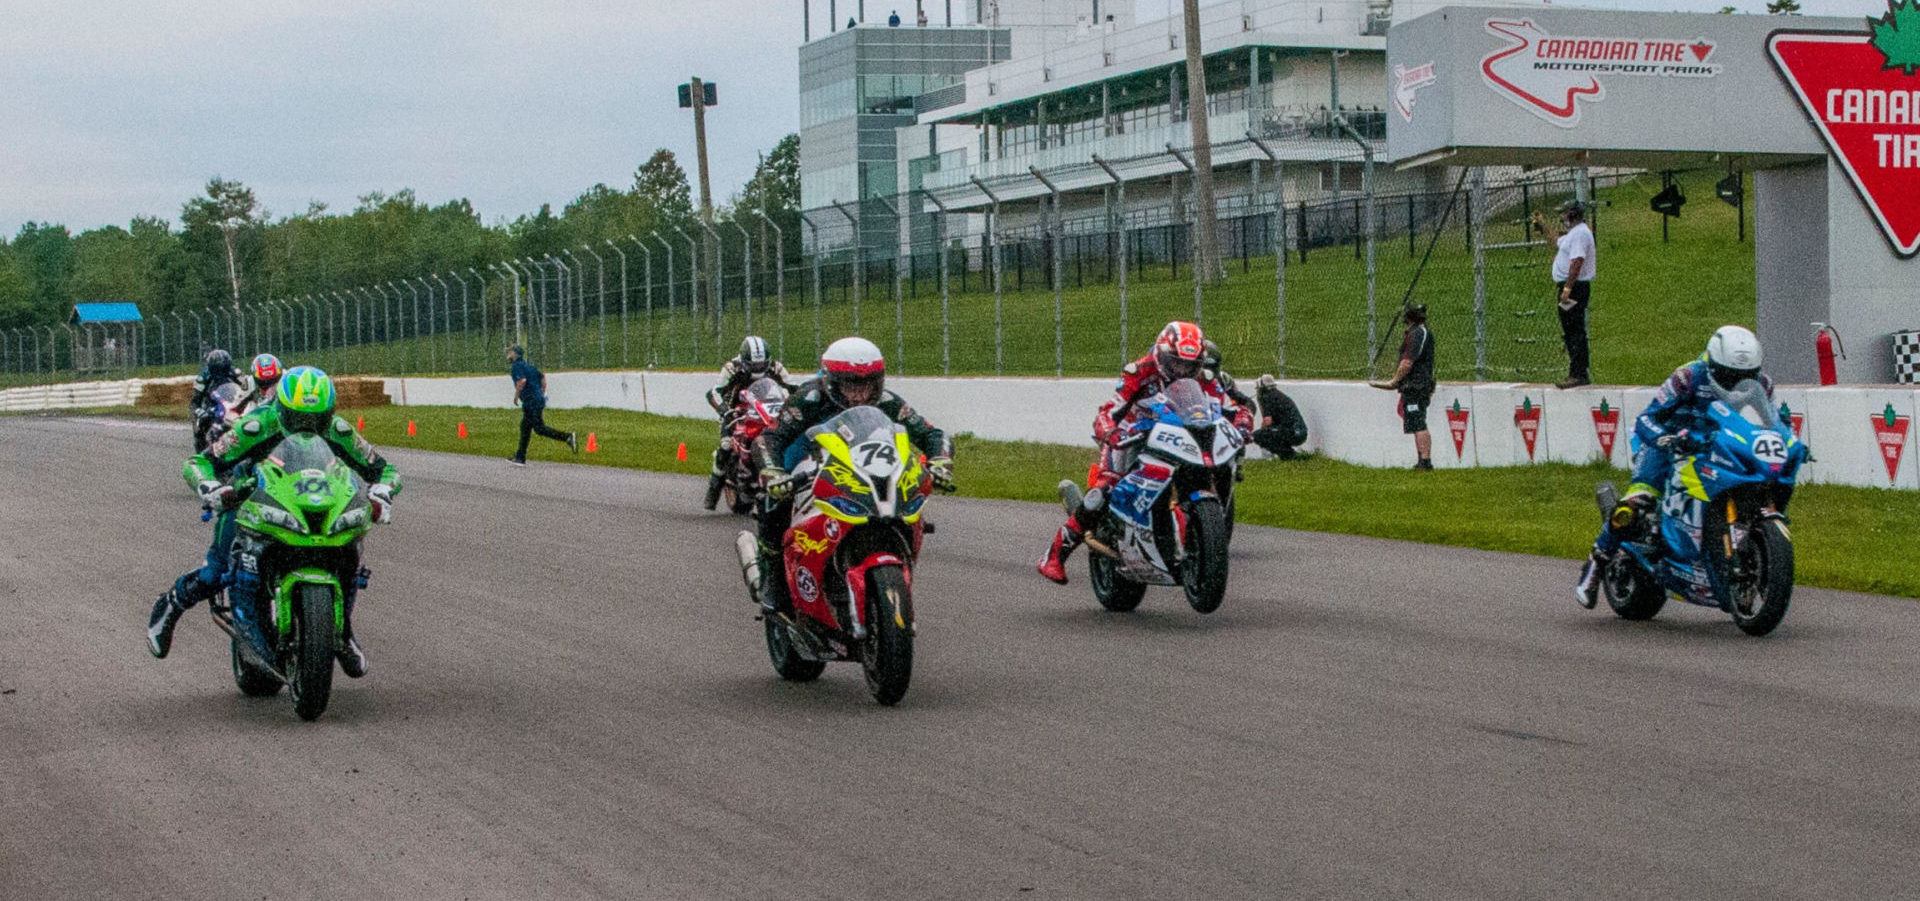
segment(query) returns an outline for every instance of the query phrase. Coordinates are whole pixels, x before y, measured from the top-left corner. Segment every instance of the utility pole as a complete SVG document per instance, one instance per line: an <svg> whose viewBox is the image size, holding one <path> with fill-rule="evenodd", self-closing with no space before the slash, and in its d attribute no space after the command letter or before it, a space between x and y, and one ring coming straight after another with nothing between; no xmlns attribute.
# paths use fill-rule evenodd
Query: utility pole
<svg viewBox="0 0 1920 901"><path fill-rule="evenodd" d="M1194 186L1198 208L1195 218L1195 268L1197 277L1206 284L1218 284L1225 278L1220 258L1217 235L1217 203L1214 186L1207 109L1207 89L1200 33L1199 0L1184 0L1188 93L1186 112L1190 124L1196 168Z"/></svg>
<svg viewBox="0 0 1920 901"><path fill-rule="evenodd" d="M681 105L693 109L700 201L700 220L707 234L706 258L711 261L718 260L717 236L713 230L713 218L705 121L705 107L717 104L717 86L703 82L699 77L691 77L688 84L681 86ZM709 277L709 302L717 317L720 311L718 278L721 274L716 270ZM716 341L718 333L718 321L716 317Z"/></svg>

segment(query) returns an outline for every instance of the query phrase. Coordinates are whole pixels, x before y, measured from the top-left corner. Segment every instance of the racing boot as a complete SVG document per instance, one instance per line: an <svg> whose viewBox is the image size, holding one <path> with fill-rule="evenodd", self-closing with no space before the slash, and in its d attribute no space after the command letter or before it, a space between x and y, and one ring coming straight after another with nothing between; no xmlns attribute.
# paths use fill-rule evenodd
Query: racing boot
<svg viewBox="0 0 1920 901"><path fill-rule="evenodd" d="M1047 553L1039 562L1037 569L1042 576L1058 584L1068 584L1068 578L1065 568L1065 564L1072 554L1084 541L1083 533L1076 519L1070 518L1058 531Z"/></svg>
<svg viewBox="0 0 1920 901"><path fill-rule="evenodd" d="M1652 488L1644 484L1635 483L1629 486L1629 491L1618 503L1609 518L1609 526L1616 535L1631 536L1637 533L1640 525L1647 521L1654 508L1657 497Z"/></svg>
<svg viewBox="0 0 1920 901"><path fill-rule="evenodd" d="M1575 588L1576 600L1584 609L1593 609L1597 604L1600 591L1600 576L1604 568L1605 559L1599 551L1594 550L1584 565Z"/></svg>
<svg viewBox="0 0 1920 901"><path fill-rule="evenodd" d="M722 491L724 479L723 456L723 450L717 448L712 455L712 466L703 504L704 509L710 511L715 510Z"/></svg>
<svg viewBox="0 0 1920 901"><path fill-rule="evenodd" d="M358 679L364 677L368 670L368 659L354 635L352 614L356 593L347 595L345 602L344 627L335 655L342 672L350 678ZM363 581L365 576L358 577Z"/></svg>
<svg viewBox="0 0 1920 901"><path fill-rule="evenodd" d="M181 603L179 592L176 587L160 596L153 606L146 635L148 649L155 658L165 658L169 652L175 627L188 608Z"/></svg>
<svg viewBox="0 0 1920 901"><path fill-rule="evenodd" d="M762 543L760 547L760 570L762 582L759 595L764 614L782 614L792 612L792 602L789 589L784 555Z"/></svg>

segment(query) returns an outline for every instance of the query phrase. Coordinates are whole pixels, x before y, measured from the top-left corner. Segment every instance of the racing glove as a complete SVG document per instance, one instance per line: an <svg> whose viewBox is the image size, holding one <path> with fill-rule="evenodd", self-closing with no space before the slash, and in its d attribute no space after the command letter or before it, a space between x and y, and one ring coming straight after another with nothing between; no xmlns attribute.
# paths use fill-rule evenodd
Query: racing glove
<svg viewBox="0 0 1920 901"><path fill-rule="evenodd" d="M774 501L784 501L791 496L793 490L792 475L784 469L776 466L762 467L760 474L767 496Z"/></svg>
<svg viewBox="0 0 1920 901"><path fill-rule="evenodd" d="M393 498L391 486L377 483L369 487L367 492L374 521L380 524L389 524L392 520L392 510Z"/></svg>
<svg viewBox="0 0 1920 901"><path fill-rule="evenodd" d="M956 487L953 477L952 466L952 461L949 456L941 455L929 459L927 464L930 477L935 487L943 491L953 492Z"/></svg>
<svg viewBox="0 0 1920 901"><path fill-rule="evenodd" d="M238 502L238 494L230 485L214 480L200 482L196 489L204 505L211 509L224 510L236 506Z"/></svg>
<svg viewBox="0 0 1920 901"><path fill-rule="evenodd" d="M1690 430L1681 429L1676 432L1665 434L1659 437L1655 442L1657 446L1663 450L1682 452L1697 446L1697 439Z"/></svg>

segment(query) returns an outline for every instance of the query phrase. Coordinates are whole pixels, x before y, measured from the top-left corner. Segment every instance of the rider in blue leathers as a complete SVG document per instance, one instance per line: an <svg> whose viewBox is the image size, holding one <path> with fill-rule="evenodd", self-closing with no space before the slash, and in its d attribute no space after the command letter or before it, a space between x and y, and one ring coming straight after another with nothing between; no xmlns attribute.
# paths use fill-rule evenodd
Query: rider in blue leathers
<svg viewBox="0 0 1920 901"><path fill-rule="evenodd" d="M1576 599L1585 607L1592 608L1598 600L1598 564L1619 547L1613 523L1627 524L1651 510L1660 496L1673 463L1674 452L1694 446L1700 439L1689 428L1703 416L1716 396L1714 385L1724 391L1747 379L1757 380L1772 400L1774 383L1761 370L1762 354L1757 337L1747 328L1729 325L1716 330L1700 358L1676 370L1661 386L1654 399L1635 422L1634 433L1639 445L1636 449L1631 483L1612 515L1604 522L1576 588Z"/></svg>

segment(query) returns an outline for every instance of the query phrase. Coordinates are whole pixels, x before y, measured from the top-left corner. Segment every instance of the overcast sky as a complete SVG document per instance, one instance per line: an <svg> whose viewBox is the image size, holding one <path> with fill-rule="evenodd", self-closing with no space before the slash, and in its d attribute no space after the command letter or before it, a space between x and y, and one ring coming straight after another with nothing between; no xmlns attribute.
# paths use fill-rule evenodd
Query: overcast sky
<svg viewBox="0 0 1920 901"><path fill-rule="evenodd" d="M275 216L302 212L312 200L344 212L364 193L410 188L430 204L466 196L488 223L568 201L598 181L626 188L633 170L657 147L671 148L693 170L690 114L677 108L674 87L693 74L718 82L722 98L708 119L715 200L722 203L750 176L758 155L797 126L796 70L801 20L798 0L517 0L374 2L370 0L2 0L6 24L0 31L0 234L12 235L28 220L61 222L77 231L148 214L176 221L181 205L215 175L245 182ZM1712 11L1723 0L1588 0L1578 5ZM1802 0L1809 14L1862 15L1884 11L1884 0ZM868 21L882 21L896 5L910 21L914 3L867 0ZM1141 20L1163 16L1171 0L1137 0ZM1735 0L1743 10L1764 0Z"/></svg>

